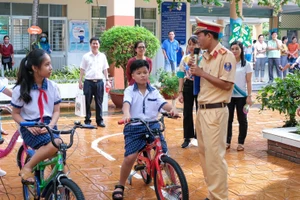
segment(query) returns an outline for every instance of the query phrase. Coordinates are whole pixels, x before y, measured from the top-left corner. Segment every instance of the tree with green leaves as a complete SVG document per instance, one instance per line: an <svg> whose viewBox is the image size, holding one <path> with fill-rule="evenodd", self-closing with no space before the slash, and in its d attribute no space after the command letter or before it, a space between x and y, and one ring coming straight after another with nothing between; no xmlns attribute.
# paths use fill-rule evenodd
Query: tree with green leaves
<svg viewBox="0 0 300 200"><path fill-rule="evenodd" d="M137 41L143 41L147 46L146 57L153 58L156 54L160 46L160 42L159 41L152 32L143 27L134 26L136 27L128 26L115 26L104 32L101 39L100 51L105 52L107 57L109 65L110 64L114 63L116 68L122 68L124 73L124 86L127 87L126 70L126 66L129 59L135 56L134 45Z"/></svg>

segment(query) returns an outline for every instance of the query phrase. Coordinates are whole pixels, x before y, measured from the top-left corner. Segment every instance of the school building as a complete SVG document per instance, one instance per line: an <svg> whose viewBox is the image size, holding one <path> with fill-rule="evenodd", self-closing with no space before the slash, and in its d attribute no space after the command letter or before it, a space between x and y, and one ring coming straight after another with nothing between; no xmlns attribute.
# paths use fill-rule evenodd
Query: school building
<svg viewBox="0 0 300 200"><path fill-rule="evenodd" d="M85 0L39 0L38 26L47 34L53 52L51 54L54 69L60 68L66 65L72 65L79 66L83 54L89 51L89 38L93 36L100 37L104 30L115 25L137 25L145 27L156 35L160 41L168 36L163 30L167 26L172 27L172 20L174 20L174 24L178 26L178 20L183 27L176 36L180 37L181 42L185 43L188 38L192 33L192 26L194 23L194 16L199 16L203 19L215 21L225 25L229 23L229 4L226 2L223 8L213 8L212 10L205 8L200 4L197 5L183 4L184 14L180 17L169 19L161 13L158 12L158 7L156 1L152 0L148 3L143 0L94 0L92 4L87 4ZM27 30L31 26L32 10L32 0L0 0L0 43L4 35L9 35L15 51L15 66L19 66L20 61L26 54L30 48L30 36ZM245 18L244 22L254 26L253 31L254 39L262 30L262 22L269 21L271 28L279 28L281 35L294 35L299 36L300 19L299 8L295 5L284 9L285 13L276 18L272 17L272 8L262 7L255 7L255 4L253 8L243 8L243 14ZM153 60L154 70L163 66L163 57L161 50Z"/></svg>

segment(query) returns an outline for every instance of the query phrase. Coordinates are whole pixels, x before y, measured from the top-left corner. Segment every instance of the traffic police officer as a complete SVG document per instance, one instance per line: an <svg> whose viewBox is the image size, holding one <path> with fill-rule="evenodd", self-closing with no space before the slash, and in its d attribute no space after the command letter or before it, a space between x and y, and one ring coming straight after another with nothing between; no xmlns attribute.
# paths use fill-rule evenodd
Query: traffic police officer
<svg viewBox="0 0 300 200"><path fill-rule="evenodd" d="M196 128L201 165L209 193L206 200L228 200L227 165L225 158L227 129L229 112L228 111L227 105L230 101L235 79L236 61L234 55L227 49L220 44L218 40L218 36L223 27L218 24L201 20L196 17L197 26L194 34L197 35L200 48L208 50L204 54L199 66L196 65L195 59L191 59L189 62L190 68L192 74L201 77L200 90L197 100L199 104L196 121Z"/></svg>

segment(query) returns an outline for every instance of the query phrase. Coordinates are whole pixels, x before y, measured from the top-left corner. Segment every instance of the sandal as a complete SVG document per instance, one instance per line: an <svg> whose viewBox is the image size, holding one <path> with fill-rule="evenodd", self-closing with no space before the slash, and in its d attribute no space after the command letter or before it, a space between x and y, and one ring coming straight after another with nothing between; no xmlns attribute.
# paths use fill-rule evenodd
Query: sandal
<svg viewBox="0 0 300 200"><path fill-rule="evenodd" d="M19 174L20 177L21 175L22 180L21 182L25 185L34 185L35 181L35 179L34 175L31 171L27 170L26 171L23 167L23 170L22 168ZM33 181L29 180L27 179L33 179Z"/></svg>
<svg viewBox="0 0 300 200"><path fill-rule="evenodd" d="M237 151L244 151L244 146L242 144L238 144Z"/></svg>
<svg viewBox="0 0 300 200"><path fill-rule="evenodd" d="M230 144L226 143L226 150L230 148Z"/></svg>
<svg viewBox="0 0 300 200"><path fill-rule="evenodd" d="M9 135L8 132L4 131L6 130L1 130L1 134L4 135Z"/></svg>
<svg viewBox="0 0 300 200"><path fill-rule="evenodd" d="M115 185L115 190L118 189L122 189L122 191L114 191L112 194L112 199L115 200L123 200L124 190L124 186L120 185ZM116 197L116 195L123 195L120 197Z"/></svg>

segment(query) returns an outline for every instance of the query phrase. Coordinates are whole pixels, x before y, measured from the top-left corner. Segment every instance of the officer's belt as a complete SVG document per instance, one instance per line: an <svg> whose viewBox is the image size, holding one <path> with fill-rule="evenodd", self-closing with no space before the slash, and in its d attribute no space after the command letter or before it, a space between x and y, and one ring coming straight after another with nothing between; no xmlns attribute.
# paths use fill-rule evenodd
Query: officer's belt
<svg viewBox="0 0 300 200"><path fill-rule="evenodd" d="M199 104L199 108L202 109L209 109L218 108L222 108L227 106L227 103L215 103L213 104Z"/></svg>

